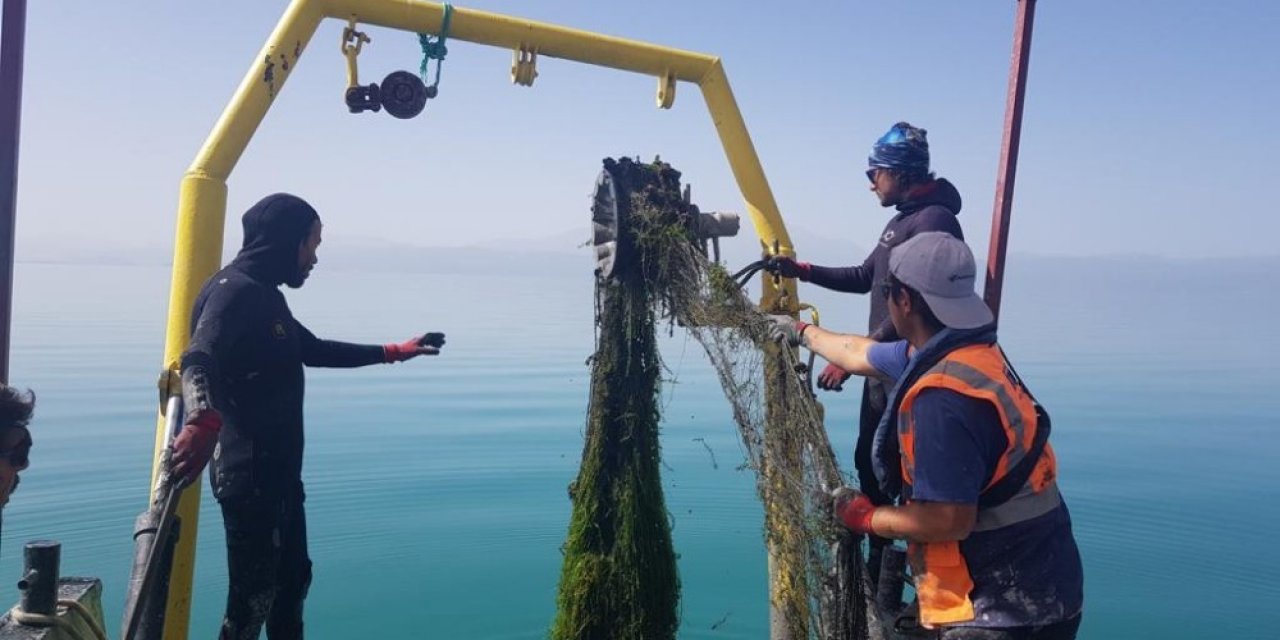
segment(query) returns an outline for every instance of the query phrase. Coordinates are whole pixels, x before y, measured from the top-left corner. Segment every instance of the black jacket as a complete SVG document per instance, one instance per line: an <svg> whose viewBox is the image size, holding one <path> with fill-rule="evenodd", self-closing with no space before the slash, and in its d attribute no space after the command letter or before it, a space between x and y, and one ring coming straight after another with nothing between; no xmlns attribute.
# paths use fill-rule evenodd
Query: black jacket
<svg viewBox="0 0 1280 640"><path fill-rule="evenodd" d="M938 179L914 192L912 199L896 206L898 213L887 223L877 245L860 266L832 267L812 266L810 280L813 284L837 291L856 293L868 293L887 276L890 250L918 233L933 231L943 231L963 240L963 233L957 219L963 203L957 190L947 179ZM872 295L870 303L868 332L873 338L884 341L896 339L897 335L889 319L886 301L879 295Z"/></svg>
<svg viewBox="0 0 1280 640"><path fill-rule="evenodd" d="M220 411L224 423L210 468L214 496L220 500L248 496L277 495L300 490L304 440L303 428L304 366L356 367L385 361L381 346L350 344L319 339L294 318L278 285L297 279L299 247L319 217L305 201L287 194L276 194L263 199L244 215L245 244L235 259L206 282L194 303L190 344L181 361L187 415L205 406Z"/></svg>

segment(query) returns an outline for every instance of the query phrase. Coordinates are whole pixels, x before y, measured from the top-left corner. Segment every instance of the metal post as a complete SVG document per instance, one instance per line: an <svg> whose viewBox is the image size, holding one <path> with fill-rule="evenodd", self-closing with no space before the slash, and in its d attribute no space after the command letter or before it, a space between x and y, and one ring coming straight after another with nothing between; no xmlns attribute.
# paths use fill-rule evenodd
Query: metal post
<svg viewBox="0 0 1280 640"><path fill-rule="evenodd" d="M905 582L906 554L905 550L889 544L883 549L882 564L879 573L875 596L877 610L887 621L892 622L903 607L903 594Z"/></svg>
<svg viewBox="0 0 1280 640"><path fill-rule="evenodd" d="M8 383L9 376L10 326L11 322L15 221L24 40L26 13L26 0L4 0L2 26L0 30L0 383Z"/></svg>
<svg viewBox="0 0 1280 640"><path fill-rule="evenodd" d="M998 319L1000 309L1004 269L1020 139L1023 109L1034 18L1035 0L1018 0L1015 23L1014 40L1002 144L995 199L985 289L985 300Z"/></svg>
<svg viewBox="0 0 1280 640"><path fill-rule="evenodd" d="M172 515L177 500L169 499L163 510L149 510L139 515L135 522L135 553L130 580L127 587L124 619L121 640L160 640L163 636L173 553L180 534L181 523Z"/></svg>
<svg viewBox="0 0 1280 640"><path fill-rule="evenodd" d="M135 546L134 562L127 587L121 640L148 640L162 638L165 624L174 549L180 537L180 519L175 515L181 490L172 476L166 472L162 472L157 484L155 501L136 519L134 536ZM171 395L166 404L165 416L166 426L163 434L166 450L183 423L182 395ZM167 452L158 466L163 469L168 467Z"/></svg>
<svg viewBox="0 0 1280 640"><path fill-rule="evenodd" d="M60 543L49 540L37 540L28 543L24 549L24 567L23 576L17 585L21 592L20 608L27 613L49 615L56 615L58 585L60 568Z"/></svg>

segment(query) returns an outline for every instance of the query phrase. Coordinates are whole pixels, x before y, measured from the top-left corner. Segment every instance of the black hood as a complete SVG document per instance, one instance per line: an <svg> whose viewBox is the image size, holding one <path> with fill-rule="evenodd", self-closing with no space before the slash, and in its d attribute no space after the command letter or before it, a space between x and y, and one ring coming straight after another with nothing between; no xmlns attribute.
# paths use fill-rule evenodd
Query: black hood
<svg viewBox="0 0 1280 640"><path fill-rule="evenodd" d="M954 214L960 214L962 203L960 194L954 185L944 178L939 178L915 189L910 195L907 201L896 206L897 210L903 213L912 213L933 205L945 207Z"/></svg>
<svg viewBox="0 0 1280 640"><path fill-rule="evenodd" d="M314 208L299 197L284 192L267 196L251 207L243 216L244 241L241 249L231 264L258 280L267 284L276 285L294 280L298 273L298 258L300 245L309 235L314 224L319 218Z"/></svg>

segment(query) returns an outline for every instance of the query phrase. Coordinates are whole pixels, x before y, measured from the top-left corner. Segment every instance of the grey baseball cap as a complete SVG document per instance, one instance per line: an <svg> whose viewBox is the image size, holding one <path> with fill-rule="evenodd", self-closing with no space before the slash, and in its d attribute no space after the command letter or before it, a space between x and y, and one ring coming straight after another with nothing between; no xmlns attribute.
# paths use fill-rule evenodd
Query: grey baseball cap
<svg viewBox="0 0 1280 640"><path fill-rule="evenodd" d="M964 242L945 232L927 232L916 235L891 250L888 269L897 280L919 292L935 315L945 326L957 329L971 329L990 324L995 320L991 310L976 292L976 264L972 253Z"/></svg>

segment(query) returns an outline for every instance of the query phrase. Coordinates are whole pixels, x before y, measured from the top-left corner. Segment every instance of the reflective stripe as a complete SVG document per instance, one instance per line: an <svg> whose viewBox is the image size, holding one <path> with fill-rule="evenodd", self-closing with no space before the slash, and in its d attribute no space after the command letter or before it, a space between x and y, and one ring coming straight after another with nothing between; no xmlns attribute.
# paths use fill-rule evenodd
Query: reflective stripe
<svg viewBox="0 0 1280 640"><path fill-rule="evenodd" d="M907 447L901 446L903 439L910 439L912 448L914 444L912 429L912 415L909 407L904 407L899 413L899 436L900 447L899 456L905 483L909 485L913 483L914 475L914 457L907 454Z"/></svg>
<svg viewBox="0 0 1280 640"><path fill-rule="evenodd" d="M1035 493L1028 481L1013 498L997 506L979 511L973 531L978 532L994 530L1032 519L1050 512L1062 503L1061 495L1055 482L1051 482L1042 491Z"/></svg>
<svg viewBox="0 0 1280 640"><path fill-rule="evenodd" d="M1051 450L1046 442L1049 426L1047 415L1042 419L1034 400L1012 371L998 346L973 345L956 349L914 381L895 409L899 412L898 428L903 478L903 496L910 502L916 429L911 410L918 393L931 388L942 388L995 405L1003 434L1008 441L982 494L973 531L984 532L1008 527L1050 513L1063 502L1054 480L1056 468ZM921 621L935 626L974 619L974 607L969 595L974 587L965 557L957 541L918 544L913 563ZM1030 448L1038 452L1032 460Z"/></svg>
<svg viewBox="0 0 1280 640"><path fill-rule="evenodd" d="M1013 469L1027 453L1025 445L1026 424L1023 414L1014 400L1009 395L1007 385L991 378L977 369L956 360L946 359L931 369L929 373L953 377L978 390L991 393L999 404L1001 411L1008 422L1008 428L1013 431L1006 469Z"/></svg>

